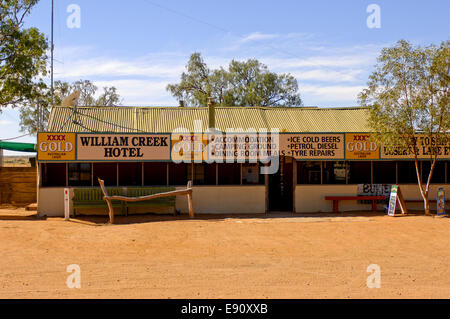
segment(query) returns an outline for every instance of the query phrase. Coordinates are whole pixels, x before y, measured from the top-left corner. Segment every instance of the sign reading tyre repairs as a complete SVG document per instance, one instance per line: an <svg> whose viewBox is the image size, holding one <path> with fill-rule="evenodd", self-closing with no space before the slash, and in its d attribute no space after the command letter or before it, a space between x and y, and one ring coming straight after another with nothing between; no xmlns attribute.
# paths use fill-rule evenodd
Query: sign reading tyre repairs
<svg viewBox="0 0 450 319"><path fill-rule="evenodd" d="M297 159L344 159L344 134L280 134L280 154L286 156L291 156Z"/></svg>
<svg viewBox="0 0 450 319"><path fill-rule="evenodd" d="M77 160L114 160L128 161L147 160L170 160L170 134L144 134L140 135L130 134L77 134Z"/></svg>

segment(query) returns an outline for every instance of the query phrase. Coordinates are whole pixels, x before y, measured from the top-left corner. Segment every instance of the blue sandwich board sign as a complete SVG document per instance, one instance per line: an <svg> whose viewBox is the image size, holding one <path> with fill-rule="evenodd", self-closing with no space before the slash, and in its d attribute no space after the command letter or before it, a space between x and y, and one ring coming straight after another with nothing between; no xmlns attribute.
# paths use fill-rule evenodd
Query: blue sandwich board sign
<svg viewBox="0 0 450 319"><path fill-rule="evenodd" d="M446 214L445 207L445 192L443 188L439 188L437 192L437 216L442 216Z"/></svg>

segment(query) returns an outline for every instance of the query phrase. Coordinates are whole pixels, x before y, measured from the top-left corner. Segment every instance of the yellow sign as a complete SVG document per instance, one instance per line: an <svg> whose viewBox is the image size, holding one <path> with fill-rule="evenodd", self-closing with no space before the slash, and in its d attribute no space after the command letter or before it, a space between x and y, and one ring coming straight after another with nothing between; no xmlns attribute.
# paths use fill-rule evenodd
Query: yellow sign
<svg viewBox="0 0 450 319"><path fill-rule="evenodd" d="M345 136L345 147L346 159L356 159L360 160L371 159L379 159L379 149L378 145L371 135L366 133L346 133Z"/></svg>
<svg viewBox="0 0 450 319"><path fill-rule="evenodd" d="M176 133L172 133L172 143L171 147L172 157L172 161L199 161L206 160L207 156L206 147L208 143L207 136L206 134L192 134Z"/></svg>
<svg viewBox="0 0 450 319"><path fill-rule="evenodd" d="M425 135L417 135L416 153L417 153L419 159L426 159L433 155L437 154L438 159L450 159L450 135L448 134L438 138L434 137L430 137ZM386 147L382 146L381 151L381 159L414 159L414 155L412 150L396 149L389 149Z"/></svg>
<svg viewBox="0 0 450 319"><path fill-rule="evenodd" d="M38 159L41 161L49 160L52 161L68 161L75 160L75 133L38 133Z"/></svg>

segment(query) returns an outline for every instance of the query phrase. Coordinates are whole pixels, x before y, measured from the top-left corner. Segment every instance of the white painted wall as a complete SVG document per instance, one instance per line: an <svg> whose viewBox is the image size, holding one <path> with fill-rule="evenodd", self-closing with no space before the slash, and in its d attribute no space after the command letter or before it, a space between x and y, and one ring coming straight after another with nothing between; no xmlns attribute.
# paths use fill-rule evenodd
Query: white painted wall
<svg viewBox="0 0 450 319"><path fill-rule="evenodd" d="M347 196L353 196L357 195L357 185L296 185L295 194L295 212L300 213L325 212L332 212L332 201L327 201L323 198L326 196L338 195ZM371 211L371 204L358 204L357 201L339 201L339 211ZM410 184L402 185L401 183L400 188L405 199L421 199L420 191L416 184ZM443 187L447 195L450 194L450 184L443 185L433 185L431 186L429 198L435 199L438 188ZM408 203L407 207L411 209L423 209L423 204L419 203ZM384 210L383 205L378 205L378 210ZM433 203L430 208L435 209L435 205Z"/></svg>
<svg viewBox="0 0 450 319"><path fill-rule="evenodd" d="M193 186L193 196L194 210L195 214L230 214L265 213L265 185L247 186ZM38 212L40 216L64 216L64 187L41 187L39 190L39 203ZM177 196L176 201L176 208L183 213L188 213L187 196ZM105 209L84 209L81 214L89 213L96 214L106 214ZM130 213L142 213L146 211L144 207L137 209L131 209ZM73 189L70 189L70 197L73 197ZM72 204L70 204L71 215L73 209ZM186 187L177 187L177 189L182 189ZM121 214L117 209L116 214Z"/></svg>

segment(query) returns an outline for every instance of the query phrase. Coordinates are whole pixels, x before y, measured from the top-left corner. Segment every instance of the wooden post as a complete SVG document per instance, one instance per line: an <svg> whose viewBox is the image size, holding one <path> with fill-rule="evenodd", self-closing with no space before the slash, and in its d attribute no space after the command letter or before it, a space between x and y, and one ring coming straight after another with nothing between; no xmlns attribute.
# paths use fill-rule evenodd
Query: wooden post
<svg viewBox="0 0 450 319"><path fill-rule="evenodd" d="M189 215L192 219L194 217L194 213L192 195L193 190L192 189L192 181L188 181L187 188L182 190L178 190L161 193L137 197L115 196L117 195L109 196L104 185L104 181L99 178L98 179L99 184L104 195L104 199L107 203L109 211L110 224L114 224L114 213L113 208L111 202L113 200L117 200L129 202L133 202L149 200L159 198L180 195L187 195L188 199Z"/></svg>
<svg viewBox="0 0 450 319"><path fill-rule="evenodd" d="M187 193L188 202L189 212L189 216L190 218L194 218L193 200L192 199L192 181L188 181L187 186L188 189L191 189L191 191Z"/></svg>
<svg viewBox="0 0 450 319"><path fill-rule="evenodd" d="M105 187L104 186L104 181L99 178L98 177L98 181L100 185L101 189L104 194L104 198L107 203L109 211L109 223L113 224L114 222L114 211L112 205Z"/></svg>

